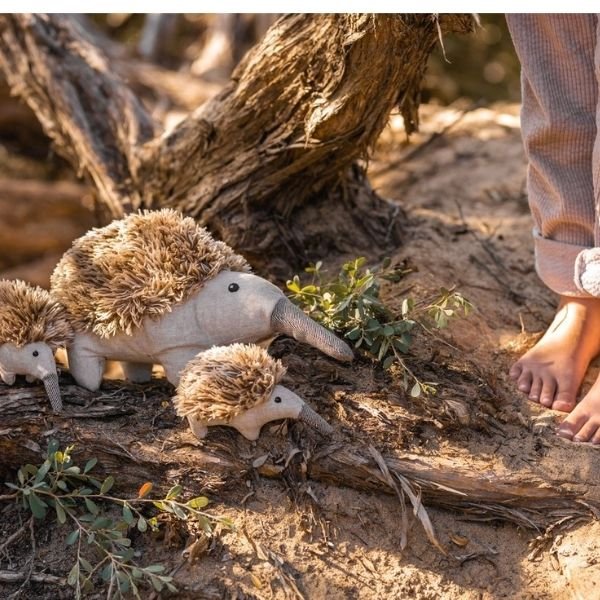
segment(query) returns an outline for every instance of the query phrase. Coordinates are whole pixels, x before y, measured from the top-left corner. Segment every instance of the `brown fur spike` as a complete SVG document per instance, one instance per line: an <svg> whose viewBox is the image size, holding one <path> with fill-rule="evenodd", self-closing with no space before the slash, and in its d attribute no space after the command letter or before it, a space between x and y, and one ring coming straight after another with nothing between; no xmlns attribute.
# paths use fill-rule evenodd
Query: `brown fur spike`
<svg viewBox="0 0 600 600"><path fill-rule="evenodd" d="M182 373L176 395L173 400L177 414L182 417L194 415L201 421L221 420L228 422L237 415L269 399L275 386L280 382L286 370L282 363L269 355L265 349L255 345L235 344L224 347L214 347L197 355L187 366Z"/></svg>
<svg viewBox="0 0 600 600"><path fill-rule="evenodd" d="M79 331L90 331L105 339L122 332L129 334L147 317L156 318L170 311L173 305L183 301L203 286L205 282L224 270L247 272L251 270L246 260L222 242L214 240L210 233L193 220L172 209L165 209L158 211L143 211L115 221L106 227L92 230L74 242L58 264L51 278L52 292L68 311L74 327Z"/></svg>
<svg viewBox="0 0 600 600"><path fill-rule="evenodd" d="M49 293L41 288L32 286L20 280L0 280L0 345L7 343L20 347L30 343L41 342L48 344L53 351L60 347L64 347L73 339L73 332L66 312L60 304L52 299Z"/></svg>

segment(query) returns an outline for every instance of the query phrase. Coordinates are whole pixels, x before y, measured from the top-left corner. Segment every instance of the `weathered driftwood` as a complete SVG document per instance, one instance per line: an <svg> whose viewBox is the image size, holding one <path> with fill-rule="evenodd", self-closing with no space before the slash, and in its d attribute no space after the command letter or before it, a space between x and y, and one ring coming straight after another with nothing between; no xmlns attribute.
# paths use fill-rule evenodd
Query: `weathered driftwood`
<svg viewBox="0 0 600 600"><path fill-rule="evenodd" d="M27 462L41 463L46 440L56 438L64 445L74 443L78 463L97 456L101 472L114 474L122 491L134 493L144 481L153 481L155 485L170 486L175 481L185 481L189 493L225 483L236 484L255 469L252 464L256 458L269 453L269 459L256 466L258 474L302 483L305 478L359 490L397 494L408 489L421 494L425 505L449 508L477 518L506 520L527 528L541 529L560 519L587 516L600 505L600 499L586 495L585 482L570 482L564 472L560 481L530 470L496 473L480 468L466 469L440 457L427 457L409 453L383 456L360 441L336 432L336 441L324 440L295 423L292 437L287 439L266 426L256 447L228 428L213 428L206 440L199 442L175 415L170 403L172 388L162 380L148 386L136 386L114 381L105 383L103 391L92 393L69 383L66 377L61 381L66 414L58 416L51 413L43 387L35 385L0 386L0 474L12 478L14 469Z"/></svg>
<svg viewBox="0 0 600 600"><path fill-rule="evenodd" d="M395 106L399 106L409 133L416 128L419 88L430 52L443 31L468 31L473 24L470 15L286 15L279 19L236 69L229 84L220 94L193 113L171 132L157 137L150 117L102 54L74 21L59 15L4 15L0 21L0 65L13 92L20 95L34 110L58 151L93 180L111 217L139 208L175 207L197 218L234 246L250 254L263 252L267 246L290 250L290 255L311 242L303 238L303 226L324 221L316 199L327 203L328 223L313 238L335 240L353 235L355 247L362 241L382 243L391 234L394 211L364 186L353 165L357 159L366 157ZM309 217L297 217L308 208ZM294 215L294 227L287 221Z"/></svg>

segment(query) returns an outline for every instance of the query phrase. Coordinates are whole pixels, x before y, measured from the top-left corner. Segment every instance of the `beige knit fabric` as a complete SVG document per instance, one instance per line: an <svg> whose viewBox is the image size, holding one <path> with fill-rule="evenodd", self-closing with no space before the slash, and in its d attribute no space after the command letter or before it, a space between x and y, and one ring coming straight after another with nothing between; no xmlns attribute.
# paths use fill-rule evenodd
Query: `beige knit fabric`
<svg viewBox="0 0 600 600"><path fill-rule="evenodd" d="M600 232L596 207L600 193L600 139L596 134L600 110L598 104L598 83L594 66L600 64L600 50L597 15L589 14L521 14L507 16L507 21L522 68L522 104L521 121L524 146L529 160L528 177L528 196L534 223L534 238L537 272L547 286L561 295L576 296L600 295L600 272L595 268L600 256Z"/></svg>

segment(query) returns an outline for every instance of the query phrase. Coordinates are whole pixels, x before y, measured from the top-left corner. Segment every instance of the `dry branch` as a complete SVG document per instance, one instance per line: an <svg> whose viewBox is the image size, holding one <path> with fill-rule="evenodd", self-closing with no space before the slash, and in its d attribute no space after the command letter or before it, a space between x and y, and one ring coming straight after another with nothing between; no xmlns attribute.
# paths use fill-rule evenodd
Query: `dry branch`
<svg viewBox="0 0 600 600"><path fill-rule="evenodd" d="M166 136L145 146L143 162L149 169L142 179L145 185L144 202L147 206L174 206L216 229L220 236L236 246L249 246L258 251L273 242L273 219L288 219L298 207L304 207L321 194L330 202L329 228L344 236L343 222L355 211L359 219L369 221L368 214L378 203L361 196L359 184L352 189L350 168L357 158L365 158L398 103L409 133L416 128L419 88L428 57L438 38L437 21L430 16L350 15L288 15L278 20L269 30L261 43L248 53L233 73L231 84ZM441 21L455 29L468 30L471 18L457 16ZM330 192L344 188L348 206ZM382 220L389 222L390 212ZM343 214L336 218L336 209Z"/></svg>
<svg viewBox="0 0 600 600"><path fill-rule="evenodd" d="M262 254L267 247L294 255L312 241L305 239L305 230L317 223L312 239L322 241L321 254L329 249L323 239L333 245L351 237L355 245L381 243L393 235L394 209L381 200L368 187L354 161L365 157L386 123L391 110L398 104L409 132L416 128L420 84L428 58L442 31L468 31L473 24L470 15L284 15L269 30L262 42L246 55L223 91L167 134L153 139L152 121L125 84L111 71L109 63L74 21L57 15L9 15L1 18L0 63L13 92L26 99L57 147L76 167L91 176L110 215L117 216L139 207L176 207L212 228L220 237L249 254ZM327 206L327 217L318 202Z"/></svg>
<svg viewBox="0 0 600 600"><path fill-rule="evenodd" d="M102 392L92 393L70 384L65 377L61 386L66 409L64 416L51 415L43 388L35 385L24 385L13 388L1 387L0 418L0 472L10 477L15 468L27 462L40 463L44 450L41 446L50 437L58 438L62 445L74 443L78 462L97 457L104 473L117 474L121 486L133 493L147 480L167 486L177 480L186 481L191 492L194 485L207 489L218 481L238 486L252 468L252 458L239 458L270 452L283 444L282 453L289 454L287 442L264 431L257 448L227 428L213 428L207 440L199 443L174 414L169 400L173 389L162 381L147 387L107 381ZM459 511L474 518L505 520L526 528L543 529L559 519L589 517L593 508L600 506L600 498L587 497L581 486L570 483L564 473L561 482L527 471L491 473L482 467L466 470L444 458L411 454L380 456L375 450L352 438L321 443L315 449L313 435L294 425L305 451L298 454L289 463L265 462L257 470L260 475L300 482L307 477L313 480L363 491L393 494L406 485L420 493L426 506L437 506Z"/></svg>

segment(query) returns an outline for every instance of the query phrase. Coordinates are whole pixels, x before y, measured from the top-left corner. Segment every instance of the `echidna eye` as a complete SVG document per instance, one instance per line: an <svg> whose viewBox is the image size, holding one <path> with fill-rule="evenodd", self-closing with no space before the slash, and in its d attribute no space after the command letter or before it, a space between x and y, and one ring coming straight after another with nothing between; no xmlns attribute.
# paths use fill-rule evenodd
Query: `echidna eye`
<svg viewBox="0 0 600 600"><path fill-rule="evenodd" d="M282 400L281 397L275 397L274 400L275 403L281 403Z"/></svg>
<svg viewBox="0 0 600 600"><path fill-rule="evenodd" d="M237 292L239 289L239 284L235 283L231 283L228 287L228 291L234 293L232 292Z"/></svg>
<svg viewBox="0 0 600 600"><path fill-rule="evenodd" d="M33 350L33 355L34 357L38 357L39 355L39 353L36 349L34 352Z"/></svg>

